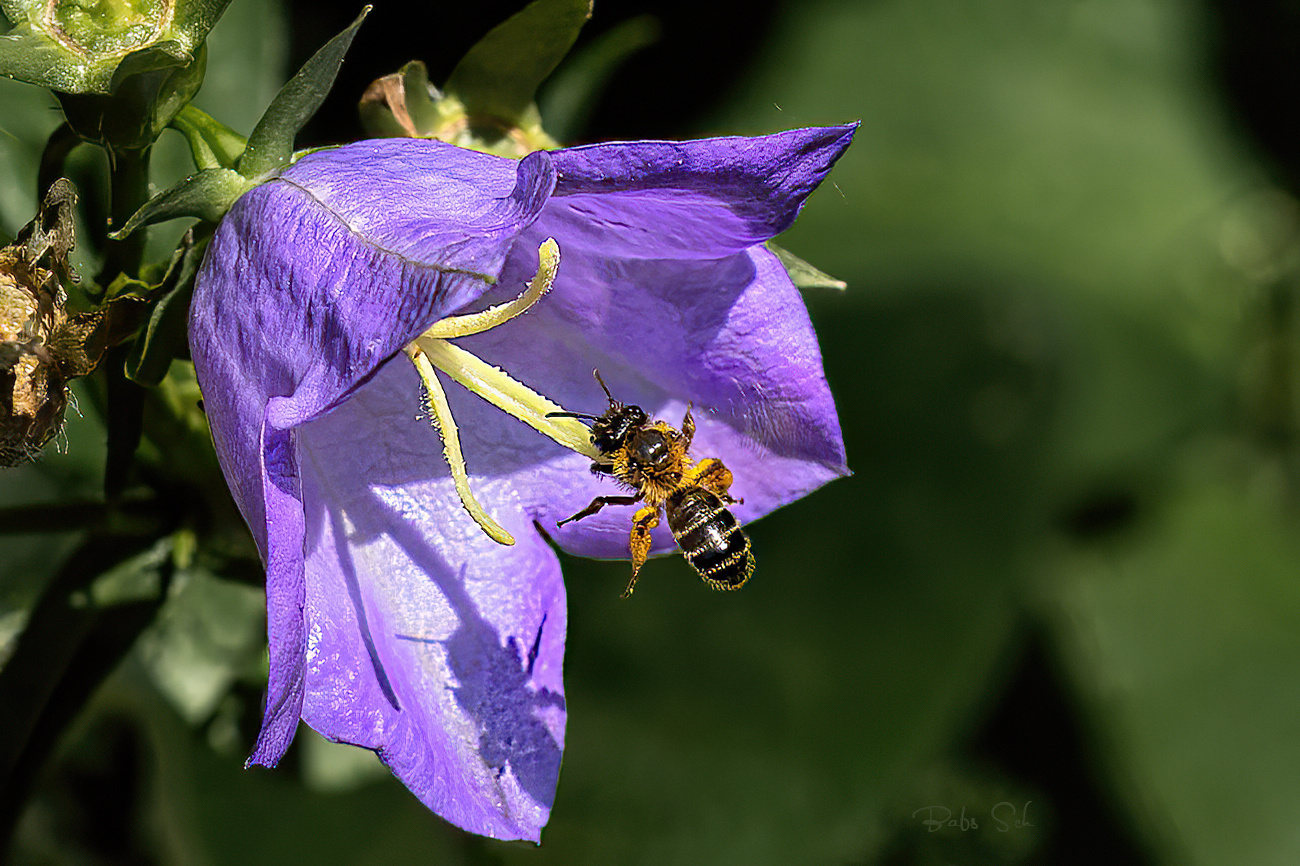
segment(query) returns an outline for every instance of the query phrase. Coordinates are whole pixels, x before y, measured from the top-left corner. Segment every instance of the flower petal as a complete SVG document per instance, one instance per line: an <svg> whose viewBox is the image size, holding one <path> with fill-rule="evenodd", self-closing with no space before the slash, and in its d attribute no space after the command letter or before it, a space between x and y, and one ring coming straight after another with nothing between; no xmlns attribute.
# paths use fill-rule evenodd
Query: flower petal
<svg viewBox="0 0 1300 866"><path fill-rule="evenodd" d="M613 144L533 155L517 163L415 139L369 142L311 155L241 199L219 227L199 276L191 316L191 346L221 464L267 561L271 672L263 730L251 761L273 764L288 746L298 714L329 738L372 748L429 807L468 830L501 837L538 839L553 800L564 734L562 664L566 604L557 562L537 522L570 551L626 557L629 514L617 508L556 531L553 523L615 485L588 472L588 463L456 386L447 388L478 498L519 543L508 549L489 541L461 508L434 430L416 416L420 384L398 350L440 316L515 295L533 272L541 239L556 236L564 258L552 295L524 317L459 342L575 411L604 411L589 370L599 366L619 399L636 403L678 425L688 399L696 405L695 457L720 456L736 474L737 516L751 520L846 472L842 439L810 323L796 289L762 242L784 228L850 141L853 126L746 139ZM669 549L672 537L660 526L655 549Z"/></svg>
<svg viewBox="0 0 1300 866"><path fill-rule="evenodd" d="M288 479L297 479L293 427L328 410L431 322L480 295L493 282L516 235L536 218L554 184L554 171L545 153L519 162L487 157L428 141L406 155L409 172L401 179L367 180L375 143L309 155L280 178L259 186L241 198L218 227L198 276L190 316L190 345L219 459L236 500L267 562L269 636L272 650L267 717L251 762L274 765L292 737L301 678L302 514ZM380 217L381 202L418 241L401 244ZM481 177L482 185L467 183L468 177Z"/></svg>
<svg viewBox="0 0 1300 866"><path fill-rule="evenodd" d="M507 549L487 539L460 508L433 430L412 416L410 398L418 387L413 372L397 358L334 412L300 428L304 499L309 517L306 610L308 635L303 718L325 737L374 749L402 781L434 811L461 827L498 838L538 839L553 802L563 742L565 716L561 672L566 623L564 588L556 556L518 508L502 511L503 521L519 541ZM373 436L373 424L385 431L382 440Z"/></svg>
<svg viewBox="0 0 1300 866"><path fill-rule="evenodd" d="M479 303L506 299L530 276L535 249L544 237L556 237L563 255L559 275L549 296L528 315L489 332L459 340L460 344L572 410L599 414L606 406L590 370L598 367L618 400L637 404L679 428L688 401L693 402L697 429L692 456L721 458L734 473L737 517L753 520L848 472L837 413L824 376L815 334L800 295L776 257L758 244L790 222L805 198L847 146L855 127L796 131L756 139L718 139L698 142L601 145L553 153L560 175L555 194L538 220L522 235L503 270L501 285ZM458 406L455 386L449 390L471 472L511 472L513 492L564 549L580 555L625 558L632 507L613 507L560 529L555 525L599 495L620 492L615 481L590 475L585 458L501 437L490 408L473 400ZM665 525L654 531L654 551L672 550L674 543Z"/></svg>
<svg viewBox="0 0 1300 866"><path fill-rule="evenodd" d="M647 141L591 145L551 152L559 177L544 219L566 254L586 242L609 258L718 258L767 240L791 226L802 204L849 145L858 124L838 127L799 129L756 138L730 137L681 142Z"/></svg>
<svg viewBox="0 0 1300 866"><path fill-rule="evenodd" d="M255 747L246 764L272 767L277 764L292 740L300 717L304 694L303 663L305 648L305 631L301 613L304 604L305 586L301 577L304 525L300 496L296 448L293 431L269 430L263 449L266 459L262 474L268 525L266 556L267 561L268 637L270 664L267 700L263 722Z"/></svg>
<svg viewBox="0 0 1300 866"><path fill-rule="evenodd" d="M419 139L379 139L360 142L304 157L284 174L281 180L298 186L369 244L434 269L495 274L501 265L500 248L483 240L510 240L539 213L553 191L556 177L549 152L539 152L517 161L461 149L441 142ZM449 309L457 309L473 298L462 298ZM405 288L420 288L420 283L403 282Z"/></svg>

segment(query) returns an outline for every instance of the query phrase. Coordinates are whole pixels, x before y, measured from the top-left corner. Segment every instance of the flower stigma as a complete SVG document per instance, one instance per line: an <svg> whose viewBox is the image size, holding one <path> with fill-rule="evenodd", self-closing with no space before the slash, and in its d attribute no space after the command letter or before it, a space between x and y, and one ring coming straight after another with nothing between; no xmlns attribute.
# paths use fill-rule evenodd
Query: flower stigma
<svg viewBox="0 0 1300 866"><path fill-rule="evenodd" d="M539 269L518 298L477 313L448 317L437 322L404 349L422 380L424 409L443 441L444 453L458 495L465 510L490 538L505 546L514 544L514 538L484 510L472 494L456 425L436 370L440 371L470 391L567 448L595 460L599 456L592 443L589 427L572 418L548 417L565 409L449 340L479 333L501 325L526 312L551 288L558 270L560 256L557 242L550 237L539 246Z"/></svg>

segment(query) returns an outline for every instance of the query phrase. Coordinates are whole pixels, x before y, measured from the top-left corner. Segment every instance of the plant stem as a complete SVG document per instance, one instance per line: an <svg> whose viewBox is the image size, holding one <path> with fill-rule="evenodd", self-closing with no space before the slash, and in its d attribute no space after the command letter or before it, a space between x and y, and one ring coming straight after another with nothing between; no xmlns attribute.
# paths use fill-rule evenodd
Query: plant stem
<svg viewBox="0 0 1300 866"><path fill-rule="evenodd" d="M4 856L33 784L66 729L154 617L166 596L173 566L169 556L159 567L159 591L152 597L103 606L88 601L86 589L94 577L147 550L155 543L155 535L102 535L92 532L63 564L62 568L38 601L10 659L0 673L0 775L0 861Z"/></svg>
<svg viewBox="0 0 1300 866"><path fill-rule="evenodd" d="M43 200L46 192L54 181L66 174L66 161L71 151L82 141L65 121L49 137L42 152L38 171L36 197L38 202Z"/></svg>
<svg viewBox="0 0 1300 866"><path fill-rule="evenodd" d="M131 465L140 440L144 390L125 378L123 367L128 347L119 346L108 349L101 368L105 377L107 404L107 450L104 488L106 497L111 501L118 497L126 487ZM110 222L112 227L121 226L147 201L150 148L117 152L110 148ZM120 273L138 279L144 257L148 233L142 228L122 240L106 240L104 264L97 281L105 289Z"/></svg>
<svg viewBox="0 0 1300 866"><path fill-rule="evenodd" d="M109 147L108 152L110 167L110 229L114 230L126 224L127 220L148 200L148 179L151 148L116 152ZM137 278L143 262L148 232L141 228L122 240L106 240L104 263L98 278L99 285L106 287L121 273Z"/></svg>

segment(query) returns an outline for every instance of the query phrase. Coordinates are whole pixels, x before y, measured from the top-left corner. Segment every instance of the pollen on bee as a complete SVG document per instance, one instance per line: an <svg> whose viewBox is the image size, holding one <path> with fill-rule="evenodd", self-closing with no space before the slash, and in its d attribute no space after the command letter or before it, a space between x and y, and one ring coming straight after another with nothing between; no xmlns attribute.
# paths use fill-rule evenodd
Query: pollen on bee
<svg viewBox="0 0 1300 866"><path fill-rule="evenodd" d="M590 468L598 475L607 475L634 491L634 496L598 496L581 511L558 522L557 527L590 516L609 504L626 505L645 502L633 517L629 543L633 571L623 597L631 595L651 545L651 530L658 526L662 509L684 556L706 584L720 590L740 588L755 570L749 540L726 505L737 502L728 492L734 477L718 458L707 458L695 464L688 453L696 428L689 403L680 431L661 420L651 420L643 408L615 400L597 370L593 373L610 403L603 416L564 413L570 417L591 421L591 441L600 453Z"/></svg>

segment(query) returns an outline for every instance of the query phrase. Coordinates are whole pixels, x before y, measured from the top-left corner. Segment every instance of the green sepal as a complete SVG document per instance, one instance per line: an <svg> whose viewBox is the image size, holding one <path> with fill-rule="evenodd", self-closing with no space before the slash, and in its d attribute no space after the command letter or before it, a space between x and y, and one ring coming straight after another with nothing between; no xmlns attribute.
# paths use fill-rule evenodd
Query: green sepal
<svg viewBox="0 0 1300 866"><path fill-rule="evenodd" d="M245 144L238 135L190 105L177 112L175 125L187 136L196 164L210 165L154 197L137 210L111 238L119 241L140 227L176 218L189 217L215 222L221 219L239 197L294 158L293 141L298 131L322 103L332 85L348 47L371 7L366 5L354 23L316 52L277 94Z"/></svg>
<svg viewBox="0 0 1300 866"><path fill-rule="evenodd" d="M446 119L442 99L435 99L436 92L430 84L425 63L413 59L396 72L372 82L359 102L358 109L363 128L370 137L426 137L442 127Z"/></svg>
<svg viewBox="0 0 1300 866"><path fill-rule="evenodd" d="M111 94L129 75L191 65L204 39L224 11L230 0L139 0L130 11L144 14L114 21L105 19L127 7L122 3L48 3L44 0L0 0L0 75L68 94ZM62 41L51 35L55 27L64 33ZM67 43L76 43L81 49L76 50Z"/></svg>
<svg viewBox="0 0 1300 866"><path fill-rule="evenodd" d="M140 227L176 218L192 217L215 222L223 216L238 198L254 186L253 182L231 169L215 168L201 171L163 192L156 195L131 216L123 228L109 235L113 240L121 240Z"/></svg>
<svg viewBox="0 0 1300 866"><path fill-rule="evenodd" d="M220 168L233 169L248 142L244 137L191 104L186 104L172 120L170 125L185 136L197 170Z"/></svg>
<svg viewBox="0 0 1300 866"><path fill-rule="evenodd" d="M826 289L845 290L848 284L831 276L769 240L765 246L775 254L797 288L802 289Z"/></svg>
<svg viewBox="0 0 1300 866"><path fill-rule="evenodd" d="M536 119L529 116L537 89L570 49L591 14L591 0L536 0L493 29L469 50L456 66L446 83L446 95L460 99L472 123L497 123L507 127L523 127Z"/></svg>
<svg viewBox="0 0 1300 866"><path fill-rule="evenodd" d="M192 230L186 232L163 280L150 292L158 298L125 360L125 372L128 378L147 387L157 386L167 374L173 359L186 356L188 309L196 274L210 235L195 243Z"/></svg>
<svg viewBox="0 0 1300 866"><path fill-rule="evenodd" d="M288 165L293 157L295 136L320 106L329 93L344 57L358 29L372 7L367 5L351 25L319 49L279 91L249 137L247 146L237 164L238 172L246 178L259 180Z"/></svg>

